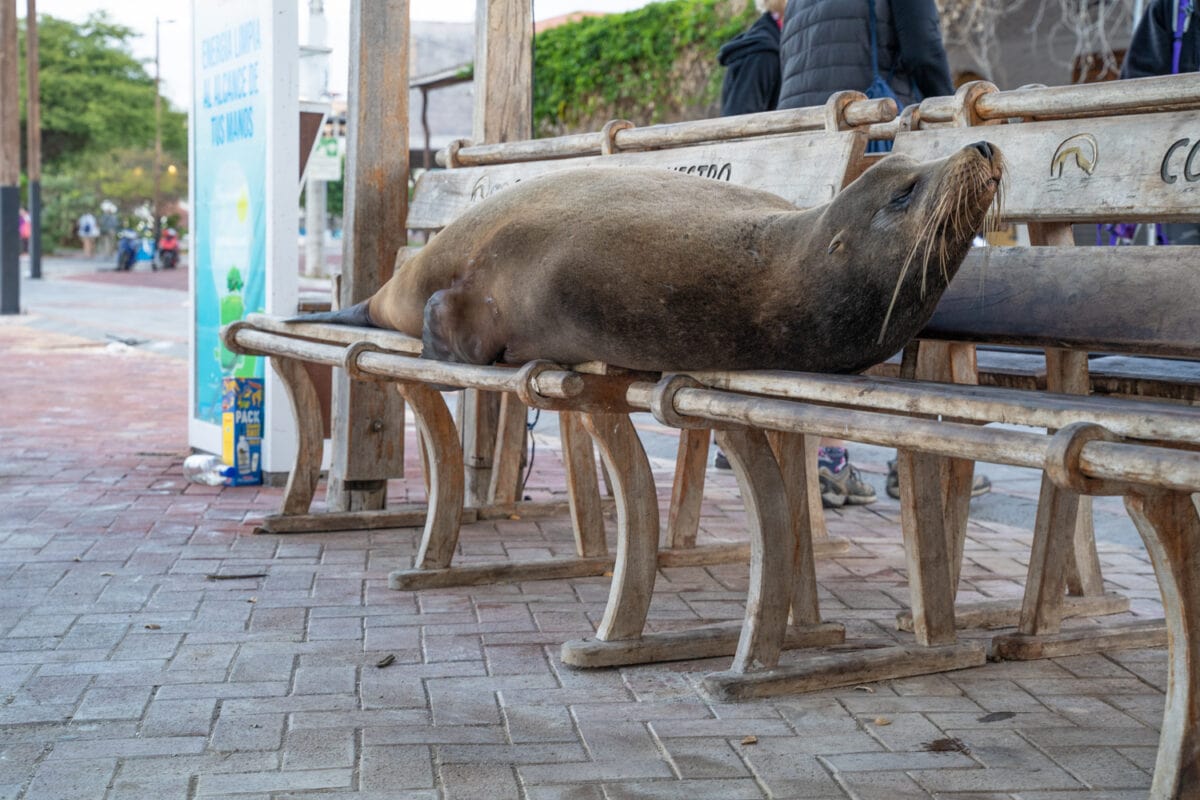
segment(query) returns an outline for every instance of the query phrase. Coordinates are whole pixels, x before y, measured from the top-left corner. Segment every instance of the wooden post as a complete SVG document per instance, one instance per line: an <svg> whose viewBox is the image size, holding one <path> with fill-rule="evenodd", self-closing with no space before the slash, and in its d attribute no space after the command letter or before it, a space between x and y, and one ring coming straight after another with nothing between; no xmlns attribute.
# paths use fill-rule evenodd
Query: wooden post
<svg viewBox="0 0 1200 800"><path fill-rule="evenodd" d="M477 0L476 18L475 99L473 137L474 143L498 143L532 138L531 114L532 102L531 5L525 0ZM508 429L519 415L524 418L516 406L520 401L510 393L503 396L466 389L461 407L460 422L464 453L467 501L472 506L487 506L493 501L491 471L498 461L520 461L520 447L498 442L497 435L501 417L509 421Z"/></svg>
<svg viewBox="0 0 1200 800"><path fill-rule="evenodd" d="M15 0L0 0L0 314L18 314L20 310L19 294L20 288L19 256L20 246L18 217L20 164L19 157L19 101L18 44Z"/></svg>
<svg viewBox="0 0 1200 800"><path fill-rule="evenodd" d="M41 144L38 34L36 0L27 0L26 31L27 109L27 142L28 212L31 218L31 235L29 247L30 265L30 278L41 279L41 191L40 182L41 160Z"/></svg>
<svg viewBox="0 0 1200 800"><path fill-rule="evenodd" d="M349 139L347 145L344 255L340 294L342 308L369 298L390 276L397 252L407 244L408 134L408 0L352 0L350 7ZM333 449L327 499L330 511L375 510L386 506L386 479L403 475L404 414L399 395L387 385L355 381L339 369L333 388Z"/></svg>

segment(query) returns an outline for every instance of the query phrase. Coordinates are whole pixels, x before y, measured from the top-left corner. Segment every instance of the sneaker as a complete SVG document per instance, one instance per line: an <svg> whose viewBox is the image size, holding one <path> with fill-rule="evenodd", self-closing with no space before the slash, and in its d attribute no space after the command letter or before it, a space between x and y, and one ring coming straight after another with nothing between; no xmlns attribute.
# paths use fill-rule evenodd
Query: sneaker
<svg viewBox="0 0 1200 800"><path fill-rule="evenodd" d="M827 508L836 508L846 504L855 505L867 505L877 500L875 489L862 479L859 471L849 463L846 449L838 447L824 447L819 449L818 466L818 474L823 505Z"/></svg>
<svg viewBox="0 0 1200 800"><path fill-rule="evenodd" d="M895 499L899 499L900 495L897 461L893 460L888 462L889 471L887 476L885 489L888 495ZM971 497L978 497L991 491L992 486L990 480L986 475L975 472L971 492Z"/></svg>
<svg viewBox="0 0 1200 800"><path fill-rule="evenodd" d="M714 460L714 467L721 470L731 470L731 465L724 453L718 448Z"/></svg>

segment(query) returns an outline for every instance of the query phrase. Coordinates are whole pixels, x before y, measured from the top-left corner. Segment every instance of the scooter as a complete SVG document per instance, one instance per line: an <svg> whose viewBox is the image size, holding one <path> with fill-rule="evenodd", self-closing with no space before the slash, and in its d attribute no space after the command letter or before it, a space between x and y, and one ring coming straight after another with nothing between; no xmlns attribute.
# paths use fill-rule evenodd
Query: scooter
<svg viewBox="0 0 1200 800"><path fill-rule="evenodd" d="M134 230L126 228L119 231L117 240L116 257L116 270L121 271L127 271L132 269L141 248L140 237Z"/></svg>
<svg viewBox="0 0 1200 800"><path fill-rule="evenodd" d="M177 266L179 257L179 240L176 230L172 228L166 228L162 234L158 243L158 257L160 265L165 269L173 269Z"/></svg>

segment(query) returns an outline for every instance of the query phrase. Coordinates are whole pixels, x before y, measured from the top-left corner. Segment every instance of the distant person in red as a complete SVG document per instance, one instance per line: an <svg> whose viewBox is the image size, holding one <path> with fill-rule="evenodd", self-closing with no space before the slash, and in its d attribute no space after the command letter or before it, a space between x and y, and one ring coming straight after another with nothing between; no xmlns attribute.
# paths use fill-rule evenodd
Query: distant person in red
<svg viewBox="0 0 1200 800"><path fill-rule="evenodd" d="M29 251L32 234L32 220L29 212L22 207L19 211L19 236L21 244L21 253L28 253Z"/></svg>

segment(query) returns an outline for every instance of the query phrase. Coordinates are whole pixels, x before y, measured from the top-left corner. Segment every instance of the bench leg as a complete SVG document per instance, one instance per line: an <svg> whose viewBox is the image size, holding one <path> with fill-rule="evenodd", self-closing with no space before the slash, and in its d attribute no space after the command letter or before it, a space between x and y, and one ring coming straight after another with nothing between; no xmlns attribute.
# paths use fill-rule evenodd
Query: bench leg
<svg viewBox="0 0 1200 800"><path fill-rule="evenodd" d="M520 499L517 495L521 481L520 470L525 441L527 409L513 393L506 393L501 396L498 425L492 462L493 466L488 493L489 504L500 507L509 507Z"/></svg>
<svg viewBox="0 0 1200 800"><path fill-rule="evenodd" d="M500 405L500 394L472 389L466 389L459 395L458 412L465 472L465 489L468 504L473 507L486 507L489 503L488 493L490 489Z"/></svg>
<svg viewBox="0 0 1200 800"><path fill-rule="evenodd" d="M595 441L613 480L618 519L618 544L609 599L596 635L602 641L636 639L643 633L657 571L657 551L659 539L659 513L655 486L648 459L630 419L626 414L583 414L583 423Z"/></svg>
<svg viewBox="0 0 1200 800"><path fill-rule="evenodd" d="M1035 522L1029 568L1018 627L1019 633L1026 636L1035 636L1058 633L1061 625L1067 567L1074 561L1075 528L1081 498L1079 494L1054 484L1047 475L1043 474Z"/></svg>
<svg viewBox="0 0 1200 800"><path fill-rule="evenodd" d="M1071 540L1069 557L1063 567L1066 571L1066 589L1071 596L1083 597L1100 596L1104 594L1102 575L1095 543L1091 497L1079 497L1077 510L1072 518L1064 517L1057 523L1069 528ZM1047 391L1083 395L1091 394L1087 353L1048 347L1045 352L1047 373Z"/></svg>
<svg viewBox="0 0 1200 800"><path fill-rule="evenodd" d="M1061 632L1061 620L1066 616L1093 616L1127 611L1129 599L1117 594L1105 594L1093 529L1092 498L1058 487L1043 475L1023 603L1016 621L1019 632L994 638L994 654L1000 658L1027 659L1139 646L1162 634L1159 626L1108 626L1089 637L1082 631ZM1090 393L1087 353L1053 348L1046 348L1047 389L1053 392L1083 395ZM994 624L1011 623L1011 619L998 614L990 621Z"/></svg>
<svg viewBox="0 0 1200 800"><path fill-rule="evenodd" d="M296 459L285 488L280 514L284 516L302 515L308 512L319 480L323 453L323 434L319 399L311 378L301 362L293 359L272 357L269 362L283 383L292 407L293 415L297 425L298 443Z"/></svg>
<svg viewBox="0 0 1200 800"><path fill-rule="evenodd" d="M1168 688L1151 796L1156 799L1194 797L1200 782L1200 586L1200 521L1195 496L1171 491L1148 491L1129 494L1125 500L1126 507L1146 545L1159 583L1169 635Z"/></svg>
<svg viewBox="0 0 1200 800"><path fill-rule="evenodd" d="M608 551L606 540L599 484L592 442L577 413L564 411L559 413L559 425L570 512L578 556L587 558L606 555Z"/></svg>
<svg viewBox="0 0 1200 800"><path fill-rule="evenodd" d="M813 549L816 525L824 526L824 518L818 486L814 500L812 488L816 485L815 448L820 440L816 437L772 431L767 434L775 457L778 463L788 503L788 525L793 539L794 561L791 606L792 622L797 625L819 624L820 619Z"/></svg>
<svg viewBox="0 0 1200 800"><path fill-rule="evenodd" d="M956 588L953 577L957 573L949 556L952 537L944 507L942 458L901 450L898 454L901 497L901 515L909 584L912 600L913 631L919 644L926 646L951 644L956 641L953 604Z"/></svg>
<svg viewBox="0 0 1200 800"><path fill-rule="evenodd" d="M427 469L428 507L422 539L414 565L417 569L440 569L449 567L458 539L463 509L464 485L463 455L454 421L440 393L421 383L397 383L398 391L411 408L422 440L434 457L425 459Z"/></svg>
<svg viewBox="0 0 1200 800"><path fill-rule="evenodd" d="M750 578L745 619L731 669L735 672L745 672L756 667L773 668L778 662L791 603L796 547L790 530L792 518L782 477L765 435L761 430L745 429L720 430L716 435L717 442L729 459L739 486L751 540ZM811 540L804 536L808 552L800 555L805 567L812 568ZM805 582L809 584L803 591L815 594L815 571Z"/></svg>
<svg viewBox="0 0 1200 800"><path fill-rule="evenodd" d="M667 525L667 540L671 549L687 549L695 546L700 521L707 464L710 447L711 432L707 429L681 429L676 459L676 465Z"/></svg>

